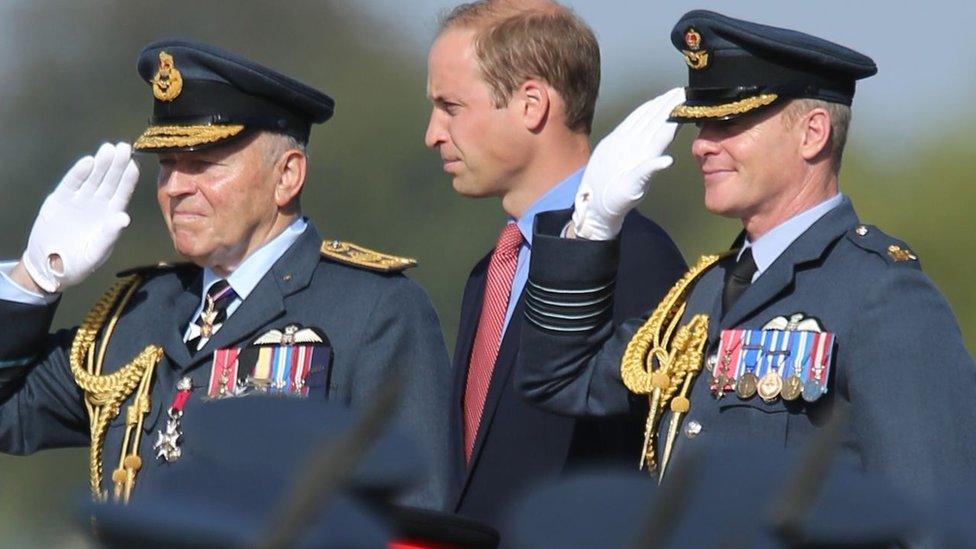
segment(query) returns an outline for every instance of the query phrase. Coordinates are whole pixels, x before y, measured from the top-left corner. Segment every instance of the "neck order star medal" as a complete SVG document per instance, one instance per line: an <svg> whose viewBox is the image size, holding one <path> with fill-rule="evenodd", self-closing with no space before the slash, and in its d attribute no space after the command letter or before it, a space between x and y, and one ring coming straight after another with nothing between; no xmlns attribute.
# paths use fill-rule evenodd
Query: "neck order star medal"
<svg viewBox="0 0 976 549"><path fill-rule="evenodd" d="M207 295L205 309L200 313L201 327L201 337L209 339L216 330L215 327L215 322L219 313L216 309L215 300L209 295Z"/></svg>

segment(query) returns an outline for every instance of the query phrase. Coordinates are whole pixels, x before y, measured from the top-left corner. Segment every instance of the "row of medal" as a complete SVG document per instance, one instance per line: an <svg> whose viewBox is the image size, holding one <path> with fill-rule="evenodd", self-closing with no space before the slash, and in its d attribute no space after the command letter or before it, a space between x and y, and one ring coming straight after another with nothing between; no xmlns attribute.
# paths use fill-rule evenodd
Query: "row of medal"
<svg viewBox="0 0 976 549"><path fill-rule="evenodd" d="M214 353L207 393L207 398L219 398L239 396L251 391L275 393L298 396L308 396L307 376L315 361L328 359L328 348L308 345L289 345L285 346L271 346L253 347L242 350L234 348L219 349Z"/></svg>
<svg viewBox="0 0 976 549"><path fill-rule="evenodd" d="M720 399L725 393L734 392L740 399L750 399L758 394L765 403L772 403L781 398L787 401L794 401L800 398L808 402L815 402L826 394L834 343L834 334L826 332L770 329L756 330L735 329L722 331L718 352L710 364L713 375L711 388L714 395Z"/></svg>

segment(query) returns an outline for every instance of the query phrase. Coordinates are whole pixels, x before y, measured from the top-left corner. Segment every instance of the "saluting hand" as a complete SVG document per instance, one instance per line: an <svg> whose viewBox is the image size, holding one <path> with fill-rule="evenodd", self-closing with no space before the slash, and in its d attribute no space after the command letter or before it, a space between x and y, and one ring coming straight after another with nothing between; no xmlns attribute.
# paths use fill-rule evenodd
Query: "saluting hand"
<svg viewBox="0 0 976 549"><path fill-rule="evenodd" d="M68 171L54 191L46 198L35 221L22 262L31 278L39 287L48 292L56 292L80 282L106 261L121 232L131 221L125 210L134 190L139 174L137 165L131 158L131 148L129 144L122 142L115 145L104 143L94 156L84 156Z"/></svg>
<svg viewBox="0 0 976 549"><path fill-rule="evenodd" d="M678 124L668 121L671 111L685 100L684 88L676 88L641 105L597 145L585 170L575 201L573 228L576 236L593 240L611 240L620 232L624 218L637 205L644 195L653 174L671 165L673 159L664 153L676 133Z"/></svg>

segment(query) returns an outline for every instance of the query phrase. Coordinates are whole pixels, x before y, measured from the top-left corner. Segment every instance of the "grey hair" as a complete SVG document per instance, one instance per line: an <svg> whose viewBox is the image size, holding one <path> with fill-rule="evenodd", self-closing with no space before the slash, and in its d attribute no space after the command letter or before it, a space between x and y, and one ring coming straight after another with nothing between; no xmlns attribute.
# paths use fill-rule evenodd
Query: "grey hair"
<svg viewBox="0 0 976 549"><path fill-rule="evenodd" d="M802 116L815 108L822 108L826 110L830 118L831 132L829 144L830 150L831 167L835 175L839 173L842 161L843 153L846 143L852 115L851 107L846 105L817 99L804 98L792 100L783 112L784 120L789 128Z"/></svg>
<svg viewBox="0 0 976 549"><path fill-rule="evenodd" d="M269 162L274 163L287 151L293 149L299 149L307 158L307 147L293 136L281 133L271 132L263 132L263 137L266 141L266 151Z"/></svg>

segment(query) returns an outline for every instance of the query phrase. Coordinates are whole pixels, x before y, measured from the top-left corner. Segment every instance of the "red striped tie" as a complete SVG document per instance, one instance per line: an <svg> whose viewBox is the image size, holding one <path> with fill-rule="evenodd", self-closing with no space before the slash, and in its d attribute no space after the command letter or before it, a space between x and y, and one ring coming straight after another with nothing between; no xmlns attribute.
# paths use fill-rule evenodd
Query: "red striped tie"
<svg viewBox="0 0 976 549"><path fill-rule="evenodd" d="M522 242L522 236L515 222L509 222L502 231L497 241L488 266L487 278L482 307L469 365L464 398L464 418L465 422L464 437L466 463L470 461L499 347L518 257L519 248Z"/></svg>

